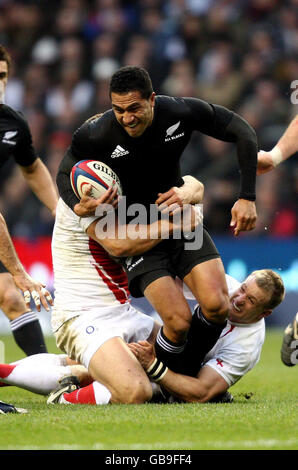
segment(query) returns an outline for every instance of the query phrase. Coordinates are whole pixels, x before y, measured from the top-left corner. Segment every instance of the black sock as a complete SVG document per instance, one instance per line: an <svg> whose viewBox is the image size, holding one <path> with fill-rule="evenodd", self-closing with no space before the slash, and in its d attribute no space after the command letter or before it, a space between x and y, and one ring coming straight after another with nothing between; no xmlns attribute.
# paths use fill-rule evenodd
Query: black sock
<svg viewBox="0 0 298 470"><path fill-rule="evenodd" d="M173 371L177 371L177 368L179 364L179 358L183 352L186 342L180 343L175 343L171 341L164 335L162 326L157 335L155 346L155 351L157 358L161 360L167 367Z"/></svg>
<svg viewBox="0 0 298 470"><path fill-rule="evenodd" d="M47 350L41 327L36 314L33 312L27 312L9 323L16 343L24 352L27 356L35 354L43 353L47 353Z"/></svg>
<svg viewBox="0 0 298 470"><path fill-rule="evenodd" d="M200 308L197 307L193 315L190 329L188 333L186 346L181 357L180 373L192 376L196 376L206 355L214 346L219 338L222 331L228 322L218 323L211 322L205 318Z"/></svg>

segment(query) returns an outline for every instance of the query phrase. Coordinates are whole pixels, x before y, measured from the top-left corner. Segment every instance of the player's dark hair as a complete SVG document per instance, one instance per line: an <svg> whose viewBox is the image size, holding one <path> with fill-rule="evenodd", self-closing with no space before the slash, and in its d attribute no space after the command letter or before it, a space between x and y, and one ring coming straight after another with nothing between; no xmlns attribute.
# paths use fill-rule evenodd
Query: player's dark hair
<svg viewBox="0 0 298 470"><path fill-rule="evenodd" d="M4 61L6 62L8 67L8 71L9 71L11 62L11 59L9 54L5 48L4 46L0 45L0 61Z"/></svg>
<svg viewBox="0 0 298 470"><path fill-rule="evenodd" d="M135 66L127 66L121 68L114 73L111 78L109 91L110 97L112 92L119 94L122 94L134 91L139 91L143 99L149 99L149 98L153 92L152 82L148 73L145 69Z"/></svg>

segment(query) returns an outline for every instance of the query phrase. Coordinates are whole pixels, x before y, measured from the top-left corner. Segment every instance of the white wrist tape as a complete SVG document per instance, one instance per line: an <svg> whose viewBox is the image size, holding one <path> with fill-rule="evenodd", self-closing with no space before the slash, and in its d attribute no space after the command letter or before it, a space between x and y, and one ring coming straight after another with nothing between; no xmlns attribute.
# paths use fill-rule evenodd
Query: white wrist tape
<svg viewBox="0 0 298 470"><path fill-rule="evenodd" d="M276 146L270 151L270 155L271 154L274 167L275 167L283 160L282 155L282 153L280 149Z"/></svg>
<svg viewBox="0 0 298 470"><path fill-rule="evenodd" d="M154 362L151 365L146 371L149 378L156 382L158 382L164 377L168 370L168 369L159 359L155 358Z"/></svg>

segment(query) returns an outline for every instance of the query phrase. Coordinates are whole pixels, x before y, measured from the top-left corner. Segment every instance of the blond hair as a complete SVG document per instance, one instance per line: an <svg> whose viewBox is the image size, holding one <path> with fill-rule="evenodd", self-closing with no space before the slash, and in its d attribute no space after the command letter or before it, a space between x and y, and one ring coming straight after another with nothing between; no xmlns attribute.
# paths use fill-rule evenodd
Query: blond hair
<svg viewBox="0 0 298 470"><path fill-rule="evenodd" d="M273 309L277 307L283 300L285 295L285 289L284 284L280 275L270 269L263 269L261 270L257 270L252 272L249 276L255 276L257 285L269 294L270 294L270 299L264 307L264 308Z"/></svg>

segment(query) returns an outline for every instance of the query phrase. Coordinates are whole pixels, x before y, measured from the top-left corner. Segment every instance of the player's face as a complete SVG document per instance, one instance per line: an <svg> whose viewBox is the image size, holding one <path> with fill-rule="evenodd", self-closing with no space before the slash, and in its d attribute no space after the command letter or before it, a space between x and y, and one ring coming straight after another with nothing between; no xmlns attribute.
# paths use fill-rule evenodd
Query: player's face
<svg viewBox="0 0 298 470"><path fill-rule="evenodd" d="M249 276L233 294L230 298L231 306L229 317L230 320L241 323L249 323L257 321L272 312L265 308L265 306L269 300L269 294L258 286L256 282L255 276Z"/></svg>
<svg viewBox="0 0 298 470"><path fill-rule="evenodd" d="M8 78L8 66L6 61L0 61L0 82L4 93L5 88L7 84Z"/></svg>
<svg viewBox="0 0 298 470"><path fill-rule="evenodd" d="M112 106L117 120L120 124L131 137L138 137L142 135L147 128L152 123L154 111L155 93L152 93L149 99L142 98L139 91L134 91L123 94L111 93Z"/></svg>

